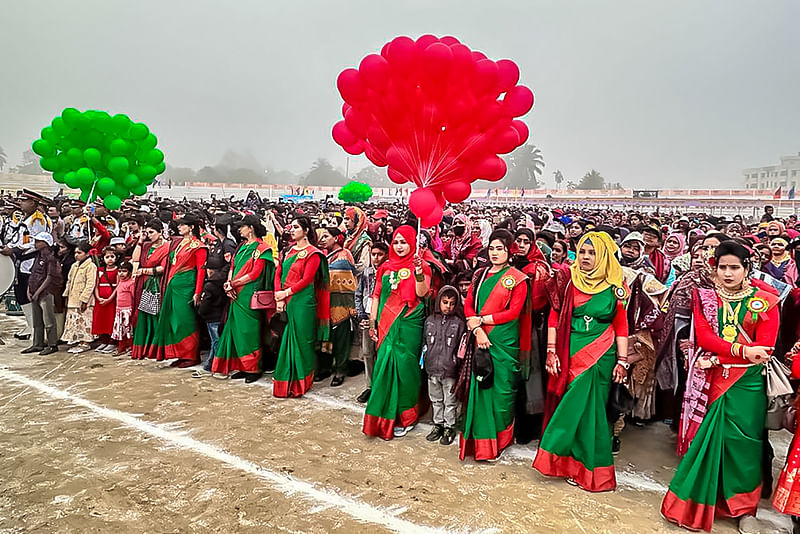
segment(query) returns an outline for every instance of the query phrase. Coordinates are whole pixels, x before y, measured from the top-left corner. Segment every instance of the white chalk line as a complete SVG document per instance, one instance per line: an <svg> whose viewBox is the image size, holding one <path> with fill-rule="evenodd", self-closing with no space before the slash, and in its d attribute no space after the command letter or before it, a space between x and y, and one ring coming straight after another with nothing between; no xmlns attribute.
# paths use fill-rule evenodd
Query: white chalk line
<svg viewBox="0 0 800 534"><path fill-rule="evenodd" d="M417 524L396 516L398 512L365 503L349 496L340 495L330 490L316 487L311 483L282 473L276 472L227 452L215 446L165 428L160 425L140 420L130 414L98 405L90 401L7 369L0 369L0 379L19 384L38 391L55 399L66 401L89 410L101 417L117 421L130 428L186 450L190 450L228 465L243 472L256 476L271 483L273 488L286 496L301 495L308 500L334 508L358 521L378 525L395 532L422 533L445 533L449 530Z"/></svg>

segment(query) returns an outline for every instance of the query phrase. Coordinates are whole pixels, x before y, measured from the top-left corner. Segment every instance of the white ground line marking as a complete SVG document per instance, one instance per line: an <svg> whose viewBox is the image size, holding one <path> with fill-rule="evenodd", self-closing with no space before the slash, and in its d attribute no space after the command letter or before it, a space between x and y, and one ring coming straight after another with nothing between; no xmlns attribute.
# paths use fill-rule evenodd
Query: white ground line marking
<svg viewBox="0 0 800 534"><path fill-rule="evenodd" d="M339 495L330 490L316 487L310 483L291 476L273 471L227 452L213 445L199 441L184 434L169 430L159 425L140 420L130 414L98 405L90 401L53 387L39 381L6 369L0 369L0 379L29 387L56 399L63 400L90 410L103 418L115 420L130 428L149 435L184 449L193 451L270 482L272 488L287 496L302 495L308 500L329 506L359 521L378 525L395 532L422 533L447 533L446 529L424 526L396 517L395 513L382 507L373 506L348 496Z"/></svg>

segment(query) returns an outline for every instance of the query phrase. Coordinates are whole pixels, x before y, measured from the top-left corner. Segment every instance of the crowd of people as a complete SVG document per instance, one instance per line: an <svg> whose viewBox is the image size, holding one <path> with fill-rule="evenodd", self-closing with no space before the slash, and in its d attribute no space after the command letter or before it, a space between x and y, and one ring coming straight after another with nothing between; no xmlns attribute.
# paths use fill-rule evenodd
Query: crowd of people
<svg viewBox="0 0 800 534"><path fill-rule="evenodd" d="M791 405L781 406L768 384L782 361L799 379L800 290L797 286L800 231L795 215L780 221L769 206L757 221L703 214L492 206L484 203L451 206L438 226L424 229L401 202L356 207L324 202L292 204L262 200L255 192L242 200L177 201L145 198L126 201L118 213L60 196L52 199L26 190L2 200L1 253L14 259L16 274L11 305L20 305L28 327L14 335L31 343L22 353L95 352L168 362L173 367L195 367L193 377L256 381L270 372L274 397L301 397L322 380L337 388L347 380L365 380L363 434L388 440L405 436L431 406L433 426L426 440L448 446L458 438L459 457L494 462L510 444L540 440L533 469L590 491L615 490L614 455L620 450L625 426L664 423L673 427L680 463L660 510L667 520L693 530L710 530L715 517L739 517L740 532L759 532L755 515L760 497L772 495L774 508L793 516L800 515L800 439L796 439L774 489L767 419L781 414L792 431Z"/></svg>

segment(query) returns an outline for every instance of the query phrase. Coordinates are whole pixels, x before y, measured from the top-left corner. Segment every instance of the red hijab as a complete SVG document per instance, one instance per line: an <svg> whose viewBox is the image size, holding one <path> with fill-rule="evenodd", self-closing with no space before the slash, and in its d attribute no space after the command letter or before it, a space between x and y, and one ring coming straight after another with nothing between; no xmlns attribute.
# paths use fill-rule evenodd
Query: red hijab
<svg viewBox="0 0 800 534"><path fill-rule="evenodd" d="M397 272L404 268L410 270L410 276L398 282L398 288L399 294L402 300L411 306L415 305L418 299L416 292L416 281L414 275L415 266L413 262L417 249L417 234L414 228L408 225L398 226L393 235L389 247L389 259L381 266L377 275L379 279L387 272ZM393 244L395 239L398 234L403 236L410 247L409 253L404 256L400 256L395 252ZM431 267L424 261L422 267L424 275L430 278L431 274Z"/></svg>

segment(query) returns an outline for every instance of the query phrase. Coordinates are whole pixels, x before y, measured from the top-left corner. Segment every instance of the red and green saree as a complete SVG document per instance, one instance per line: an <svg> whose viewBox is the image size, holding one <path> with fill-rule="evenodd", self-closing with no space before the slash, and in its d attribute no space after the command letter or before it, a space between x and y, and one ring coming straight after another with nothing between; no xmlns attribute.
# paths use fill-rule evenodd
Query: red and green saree
<svg viewBox="0 0 800 534"><path fill-rule="evenodd" d="M250 305L253 293L258 290L272 289L274 281L274 265L271 247L259 239L251 243L242 244L233 257L229 278L237 289L236 298L230 301L226 319L212 366L212 372L226 375L236 371L248 373L258 373L260 364L265 315L264 311L251 309Z"/></svg>
<svg viewBox="0 0 800 534"><path fill-rule="evenodd" d="M282 398L303 396L312 386L316 356L316 349L320 344L327 345L329 340L330 300L328 288L329 278L327 262L324 254L314 246L310 245L300 250L292 247L284 259L278 266L275 277L275 291L291 289L286 306L287 324L282 337L276 368L273 377L273 396Z"/></svg>
<svg viewBox="0 0 800 534"><path fill-rule="evenodd" d="M196 364L200 364L199 345L199 334L193 302L194 295L202 293L207 253L205 245L196 237L188 239L174 239L170 247L167 265L161 310L157 326L155 343L157 347L156 360L179 359Z"/></svg>
<svg viewBox="0 0 800 534"><path fill-rule="evenodd" d="M156 358L157 351L156 338L156 331L162 309L155 316L138 309L143 291L147 291L157 294L161 299L161 280L164 275L146 275L140 274L136 277L135 286L133 321L134 332L131 359ZM151 246L150 242L146 242L142 245L139 269L148 269L160 266L166 268L169 251L169 244L164 242L157 247Z"/></svg>
<svg viewBox="0 0 800 534"><path fill-rule="evenodd" d="M612 451L612 436L606 412L612 374L617 358L616 338L627 336L627 317L623 301L619 298L624 292L612 286L592 295L581 292L570 282L563 297L560 312L551 309L549 326L557 328L557 353L568 353L568 359L562 358L561 374L558 378L550 377L547 394L559 400L544 429L533 467L545 475L572 479L582 488L589 491L608 491L616 488ZM563 392L557 391L559 380L563 381Z"/></svg>
<svg viewBox="0 0 800 534"><path fill-rule="evenodd" d="M478 460L494 460L514 439L514 404L520 372L520 348L530 349L530 316L526 306L528 294L527 275L513 267L506 267L495 273L483 272L477 284L470 287L465 304L466 317L492 316L493 325L482 326L491 343L489 350L493 365L493 381L491 387L480 389L473 373L470 380L468 400L465 405L465 427L459 441L459 456L462 461L468 454Z"/></svg>
<svg viewBox="0 0 800 534"><path fill-rule="evenodd" d="M732 342L755 346L775 346L779 324L778 297L754 287L748 295L738 300L722 301L713 290L695 290L693 316L697 347L716 356L721 364L706 371L709 387L705 413L675 474L662 504L661 512L667 520L689 529L710 531L715 517L737 517L755 515L761 494L762 477L761 464L766 407L766 396L761 364L755 365L740 357L731 355ZM737 325L748 335L742 335Z"/></svg>

